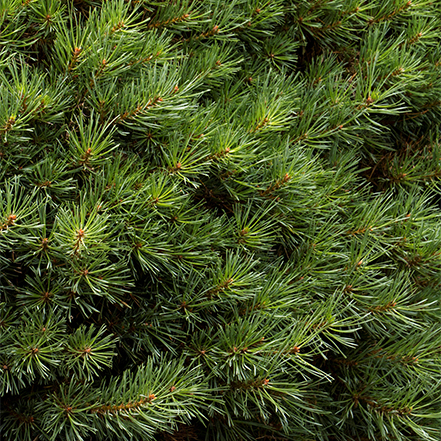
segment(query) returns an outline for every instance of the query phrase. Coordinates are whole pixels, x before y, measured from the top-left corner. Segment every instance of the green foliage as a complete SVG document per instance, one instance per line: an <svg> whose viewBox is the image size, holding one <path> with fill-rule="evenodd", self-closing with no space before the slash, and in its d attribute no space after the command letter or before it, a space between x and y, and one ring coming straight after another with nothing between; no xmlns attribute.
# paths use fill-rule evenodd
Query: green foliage
<svg viewBox="0 0 441 441"><path fill-rule="evenodd" d="M417 0L261 0L91 1L3 0L0 7L0 438L5 441L176 440L188 439L226 441L265 439L335 441L366 440L437 441L441 430L441 321L440 134L441 100L440 1Z"/></svg>

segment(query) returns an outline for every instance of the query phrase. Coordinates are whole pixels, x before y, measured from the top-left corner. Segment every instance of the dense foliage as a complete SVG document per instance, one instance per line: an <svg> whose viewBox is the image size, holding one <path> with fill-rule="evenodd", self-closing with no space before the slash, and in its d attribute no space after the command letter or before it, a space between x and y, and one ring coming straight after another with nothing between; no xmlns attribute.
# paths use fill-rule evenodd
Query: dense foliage
<svg viewBox="0 0 441 441"><path fill-rule="evenodd" d="M208 440L439 440L441 431L441 238L440 205L441 149L439 122L441 115L441 1L418 0L168 0L164 1L2 0L0 7L0 378L1 440Z"/></svg>

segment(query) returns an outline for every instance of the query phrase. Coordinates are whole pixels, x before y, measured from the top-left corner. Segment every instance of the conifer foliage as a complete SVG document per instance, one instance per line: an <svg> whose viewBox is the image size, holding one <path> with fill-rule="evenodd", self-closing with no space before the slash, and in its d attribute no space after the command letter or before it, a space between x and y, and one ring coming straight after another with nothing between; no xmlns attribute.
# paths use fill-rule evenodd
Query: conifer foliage
<svg viewBox="0 0 441 441"><path fill-rule="evenodd" d="M441 147L439 124L441 116L441 2L437 0L107 0L1 0L0 7L0 351L1 439L6 441L177 440L235 441L240 440L439 440L441 431L441 236L440 207Z"/></svg>

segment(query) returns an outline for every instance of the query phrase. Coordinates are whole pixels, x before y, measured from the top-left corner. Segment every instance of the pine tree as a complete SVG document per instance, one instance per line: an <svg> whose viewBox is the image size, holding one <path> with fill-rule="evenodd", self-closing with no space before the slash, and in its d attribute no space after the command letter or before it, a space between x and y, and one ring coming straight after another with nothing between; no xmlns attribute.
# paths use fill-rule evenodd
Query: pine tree
<svg viewBox="0 0 441 441"><path fill-rule="evenodd" d="M157 440L358 440L441 440L441 227L440 218L441 136L441 2L437 0L130 0L2 0L0 7L0 350L1 439L22 441Z"/></svg>

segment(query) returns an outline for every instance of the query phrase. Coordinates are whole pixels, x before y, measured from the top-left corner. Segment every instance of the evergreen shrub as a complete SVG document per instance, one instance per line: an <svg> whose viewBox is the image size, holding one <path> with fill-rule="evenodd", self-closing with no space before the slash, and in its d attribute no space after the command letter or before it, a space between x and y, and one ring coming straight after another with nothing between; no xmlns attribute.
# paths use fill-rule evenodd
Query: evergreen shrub
<svg viewBox="0 0 441 441"><path fill-rule="evenodd" d="M1 0L0 7L0 355L1 439L6 441L185 440L420 441L441 440L441 235L440 212L441 145L441 0L91 0Z"/></svg>

